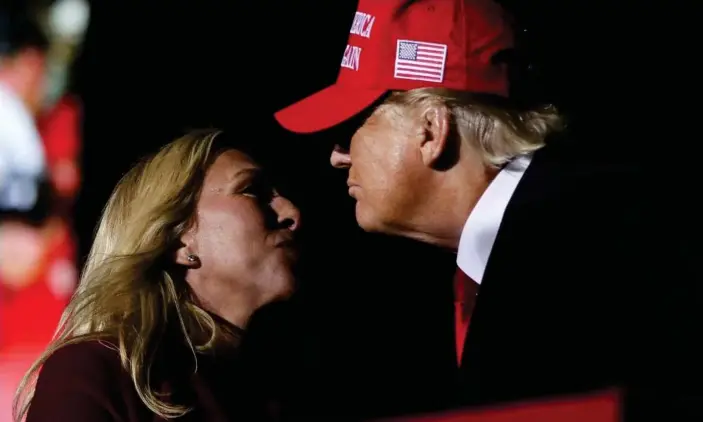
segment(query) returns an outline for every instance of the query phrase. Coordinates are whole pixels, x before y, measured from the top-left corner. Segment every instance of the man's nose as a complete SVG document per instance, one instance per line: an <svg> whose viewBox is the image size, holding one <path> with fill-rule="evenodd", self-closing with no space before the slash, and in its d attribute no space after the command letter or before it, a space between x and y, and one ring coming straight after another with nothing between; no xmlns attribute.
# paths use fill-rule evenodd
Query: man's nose
<svg viewBox="0 0 703 422"><path fill-rule="evenodd" d="M330 162L333 167L341 169L345 168L349 168L351 165L351 159L348 150L345 149L338 145L335 145L330 157Z"/></svg>

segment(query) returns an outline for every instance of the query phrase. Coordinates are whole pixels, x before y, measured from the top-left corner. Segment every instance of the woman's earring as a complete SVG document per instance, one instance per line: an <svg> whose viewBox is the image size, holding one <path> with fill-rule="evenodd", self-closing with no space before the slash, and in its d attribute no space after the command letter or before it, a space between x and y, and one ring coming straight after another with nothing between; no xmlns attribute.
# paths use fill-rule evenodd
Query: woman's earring
<svg viewBox="0 0 703 422"><path fill-rule="evenodd" d="M187 260L192 263L194 263L198 262L198 257L196 255L190 254L187 256Z"/></svg>

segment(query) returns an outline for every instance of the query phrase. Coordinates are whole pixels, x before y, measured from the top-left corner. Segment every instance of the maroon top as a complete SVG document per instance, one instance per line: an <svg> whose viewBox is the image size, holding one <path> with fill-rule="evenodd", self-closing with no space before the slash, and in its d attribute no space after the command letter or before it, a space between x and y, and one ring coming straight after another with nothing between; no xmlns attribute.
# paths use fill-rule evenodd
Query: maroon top
<svg viewBox="0 0 703 422"><path fill-rule="evenodd" d="M137 394L131 378L121 365L118 352L97 341L89 341L60 348L46 361L39 375L35 395L28 412L26 422L68 421L73 422L118 422L164 421L146 407ZM206 355L199 356L197 373L193 373L193 359L183 348L170 346L160 348L169 352L159 355L152 376L154 385L158 386L157 391L171 393L171 401L192 406L194 410L178 421L201 421L224 422L236 420L267 420L264 401L255 396L244 367L237 356L217 357Z"/></svg>

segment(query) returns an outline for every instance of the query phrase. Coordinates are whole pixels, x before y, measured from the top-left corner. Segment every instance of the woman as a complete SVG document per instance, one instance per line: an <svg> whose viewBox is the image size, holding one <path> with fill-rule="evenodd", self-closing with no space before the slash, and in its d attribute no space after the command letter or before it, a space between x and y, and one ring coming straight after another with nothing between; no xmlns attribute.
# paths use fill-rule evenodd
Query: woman
<svg viewBox="0 0 703 422"><path fill-rule="evenodd" d="M191 133L175 141L128 172L117 185L105 209L77 291L64 312L56 339L30 370L17 392L14 411L18 421L26 414L27 422L52 421L153 421L176 417L180 420L207 421L258 420L264 416L246 383L243 367L238 364L239 341L251 315L263 305L289 296L294 286L292 266L296 260L293 238L299 224L299 211L268 184L260 168L241 146L230 146L222 133L211 131ZM39 372L35 389L30 381Z"/></svg>

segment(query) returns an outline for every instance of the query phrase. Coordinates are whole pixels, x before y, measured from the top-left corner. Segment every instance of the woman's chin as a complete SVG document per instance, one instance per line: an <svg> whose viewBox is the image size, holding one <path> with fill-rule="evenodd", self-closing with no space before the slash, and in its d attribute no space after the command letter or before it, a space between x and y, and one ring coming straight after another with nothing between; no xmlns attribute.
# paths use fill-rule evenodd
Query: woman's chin
<svg viewBox="0 0 703 422"><path fill-rule="evenodd" d="M278 273L270 286L271 287L267 302L274 302L287 300L293 295L296 290L296 282L293 273L289 268L284 272L282 271Z"/></svg>

